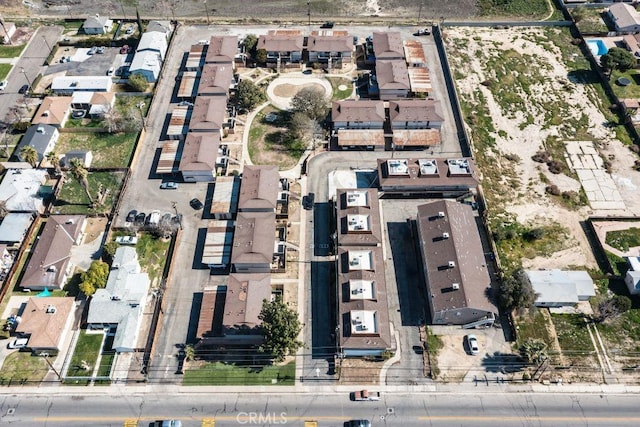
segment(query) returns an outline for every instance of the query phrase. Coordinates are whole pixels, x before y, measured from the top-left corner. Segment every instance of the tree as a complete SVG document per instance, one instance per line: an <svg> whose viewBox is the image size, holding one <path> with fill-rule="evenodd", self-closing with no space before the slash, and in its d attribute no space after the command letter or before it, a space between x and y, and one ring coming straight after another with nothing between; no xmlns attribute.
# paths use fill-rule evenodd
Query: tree
<svg viewBox="0 0 640 427"><path fill-rule="evenodd" d="M304 344L296 339L302 328L296 311L291 309L278 298L273 301L263 300L262 308L258 317L262 322L261 327L264 338L264 342L259 348L260 352L269 354L277 362L282 362L287 355L294 353Z"/></svg>
<svg viewBox="0 0 640 427"><path fill-rule="evenodd" d="M88 270L81 274L81 282L79 286L80 289L85 295L90 296L94 294L97 289L105 288L109 273L109 265L102 261L96 260L98 261L93 261Z"/></svg>
<svg viewBox="0 0 640 427"><path fill-rule="evenodd" d="M533 338L528 338L520 348L520 353L523 358L529 363L539 364L543 362L548 358L547 351L547 346L545 342L539 339Z"/></svg>
<svg viewBox="0 0 640 427"><path fill-rule="evenodd" d="M630 298L626 296L622 295L617 295L609 299L601 301L597 306L598 310L599 316L596 320L599 322L603 322L608 319L614 318L627 311L631 309L632 303Z"/></svg>
<svg viewBox="0 0 640 427"><path fill-rule="evenodd" d="M185 360L188 361L193 361L195 358L195 353L196 355L195 349L193 345L186 345L184 349L185 351Z"/></svg>
<svg viewBox="0 0 640 427"><path fill-rule="evenodd" d="M70 171L73 176L83 188L89 200L90 204L93 204L93 199L89 191L88 172L79 158L73 158L70 163Z"/></svg>
<svg viewBox="0 0 640 427"><path fill-rule="evenodd" d="M8 34L6 30L4 17L1 14L0 17L0 25L4 31L2 32L8 36ZM11 37L7 37L8 41L9 44L12 45L12 42ZM4 38L0 40L0 42L1 40L3 45L4 43Z"/></svg>
<svg viewBox="0 0 640 427"><path fill-rule="evenodd" d="M55 149L46 154L46 158L47 160L54 169L57 175L61 175L60 159L58 153Z"/></svg>
<svg viewBox="0 0 640 427"><path fill-rule="evenodd" d="M535 301L536 295L526 274L522 268L515 270L512 275L504 278L501 282L499 288L498 300L503 309L510 310L525 308L530 307Z"/></svg>
<svg viewBox="0 0 640 427"><path fill-rule="evenodd" d="M244 49L244 53L253 57L256 51L257 41L258 43L258 37L254 34L249 34L247 35L246 35L241 45Z"/></svg>
<svg viewBox="0 0 640 427"><path fill-rule="evenodd" d="M37 151L34 147L30 146L23 146L20 151L20 158L24 161L28 163L35 168L39 160L39 155Z"/></svg>
<svg viewBox="0 0 640 427"><path fill-rule="evenodd" d="M4 200L0 200L0 220L4 219L7 215L9 212L8 207L7 209L6 201Z"/></svg>
<svg viewBox="0 0 640 427"><path fill-rule="evenodd" d="M255 53L254 58L255 62L259 63L260 64L265 64L267 59L267 51L264 49L257 49Z"/></svg>
<svg viewBox="0 0 640 427"><path fill-rule="evenodd" d="M115 254L116 251L119 246L114 240L107 242L103 247L102 255L102 259L106 262L111 263Z"/></svg>
<svg viewBox="0 0 640 427"><path fill-rule="evenodd" d="M111 134L116 133L121 131L124 122L123 117L113 106L109 106L104 112L102 118L103 123L107 128L107 132Z"/></svg>
<svg viewBox="0 0 640 427"><path fill-rule="evenodd" d="M327 100L325 99L324 92L310 87L306 87L301 89L291 100L291 111L306 114L311 120L320 121L324 119L327 113Z"/></svg>
<svg viewBox="0 0 640 427"><path fill-rule="evenodd" d="M291 115L289 122L289 127L290 137L294 139L300 139L304 140L313 132L314 128L314 121L309 118L306 114L300 112L296 112Z"/></svg>
<svg viewBox="0 0 640 427"><path fill-rule="evenodd" d="M609 71L616 70L625 71L635 67L637 61L633 54L622 48L614 47L609 49L607 53L601 56L600 63L603 68Z"/></svg>
<svg viewBox="0 0 640 427"><path fill-rule="evenodd" d="M131 74L128 79L128 85L133 91L138 92L145 92L148 88L149 83L147 81L141 74Z"/></svg>
<svg viewBox="0 0 640 427"><path fill-rule="evenodd" d="M266 96L263 90L252 82L251 80L244 79L239 82L236 95L239 106L247 111L251 111L258 105L266 101Z"/></svg>

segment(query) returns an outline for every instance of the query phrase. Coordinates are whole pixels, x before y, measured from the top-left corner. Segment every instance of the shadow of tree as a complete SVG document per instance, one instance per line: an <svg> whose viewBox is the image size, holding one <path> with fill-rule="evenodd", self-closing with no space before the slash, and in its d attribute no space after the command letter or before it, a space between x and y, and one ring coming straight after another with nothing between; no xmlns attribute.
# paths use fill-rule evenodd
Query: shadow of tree
<svg viewBox="0 0 640 427"><path fill-rule="evenodd" d="M527 365L519 355L510 353L493 352L495 353L485 355L482 360L482 365L486 370L487 372L508 374L509 373L513 373L521 371Z"/></svg>

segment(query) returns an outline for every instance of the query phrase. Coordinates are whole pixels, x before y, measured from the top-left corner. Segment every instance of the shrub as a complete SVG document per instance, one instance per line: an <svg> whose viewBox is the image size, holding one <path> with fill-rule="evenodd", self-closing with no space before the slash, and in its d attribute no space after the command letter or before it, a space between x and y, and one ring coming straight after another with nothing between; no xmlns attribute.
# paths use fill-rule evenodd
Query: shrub
<svg viewBox="0 0 640 427"><path fill-rule="evenodd" d="M564 168L564 164L561 162L554 160L552 160L547 163L550 172L554 174L559 174L563 172Z"/></svg>
<svg viewBox="0 0 640 427"><path fill-rule="evenodd" d="M520 158L517 154L513 153L509 153L504 156L507 160L514 162L519 163L521 159Z"/></svg>
<svg viewBox="0 0 640 427"><path fill-rule="evenodd" d="M550 185L545 188L545 192L554 196L558 196L562 193L557 185Z"/></svg>
<svg viewBox="0 0 640 427"><path fill-rule="evenodd" d="M535 228L530 230L529 229L526 233L525 232L523 237L527 240L531 241L535 240L539 240L545 236L545 230L541 228Z"/></svg>
<svg viewBox="0 0 640 427"><path fill-rule="evenodd" d="M633 169L637 171L640 171L640 160L635 160L634 164Z"/></svg>
<svg viewBox="0 0 640 427"><path fill-rule="evenodd" d="M580 200L579 194L577 192L573 191L564 191L562 194L562 198L567 201L569 201L573 203L578 203Z"/></svg>
<svg viewBox="0 0 640 427"><path fill-rule="evenodd" d="M532 160L539 163L547 163L551 160L550 153L547 151L539 151L531 157Z"/></svg>
<svg viewBox="0 0 640 427"><path fill-rule="evenodd" d="M128 82L128 86L134 91L138 92L142 92L146 91L148 87L148 83L147 81L142 75L138 74L133 74L129 77Z"/></svg>
<svg viewBox="0 0 640 427"><path fill-rule="evenodd" d="M480 83L482 85L486 87L490 87L495 83L492 80L488 79Z"/></svg>
<svg viewBox="0 0 640 427"><path fill-rule="evenodd" d="M640 153L640 146L636 145L637 144L633 144L629 146L630 151L637 154Z"/></svg>

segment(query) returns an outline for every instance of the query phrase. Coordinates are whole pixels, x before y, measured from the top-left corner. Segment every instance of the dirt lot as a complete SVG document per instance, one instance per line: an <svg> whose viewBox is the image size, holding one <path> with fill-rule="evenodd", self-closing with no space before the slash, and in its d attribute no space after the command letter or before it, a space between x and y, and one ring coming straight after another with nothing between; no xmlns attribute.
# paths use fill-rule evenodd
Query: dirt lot
<svg viewBox="0 0 640 427"><path fill-rule="evenodd" d="M15 14L25 15L29 12L33 15L56 15L67 17L87 16L97 12L104 15L121 17L123 8L128 19L135 17L135 11L133 4L137 4L141 16L155 16L169 19L173 17L198 17L202 20L206 20L205 6L201 0L139 0L139 2L110 0L105 1L93 0L31 0L36 7L30 8L23 6L21 0L0 0L0 5L5 15L11 16ZM356 21L360 18L383 18L387 17L414 18L419 16L424 19L473 17L477 12L476 0L451 0L444 2L436 0L424 0L420 2L408 0L325 0L311 2L311 18L313 22L321 22L329 18L341 17ZM210 20L220 20L232 17L239 17L248 22L252 21L273 19L278 20L295 18L307 20L307 8L304 2L273 0L257 2L253 0L219 0L208 2L208 14Z"/></svg>

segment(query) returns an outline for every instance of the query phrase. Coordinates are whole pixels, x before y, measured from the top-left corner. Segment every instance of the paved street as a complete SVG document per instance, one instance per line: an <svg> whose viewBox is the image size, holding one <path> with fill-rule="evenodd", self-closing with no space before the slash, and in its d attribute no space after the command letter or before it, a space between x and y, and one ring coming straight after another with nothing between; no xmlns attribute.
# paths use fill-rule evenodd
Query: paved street
<svg viewBox="0 0 640 427"><path fill-rule="evenodd" d="M8 114L10 109L24 95L18 94L18 90L25 84L32 84L36 77L46 69L44 63L50 52L50 47L53 47L62 33L63 27L59 26L44 26L37 29L27 46L7 77L8 85L6 89L0 92L0 118L3 120L0 123L0 128L3 128L7 122L12 123L15 119Z"/></svg>
<svg viewBox="0 0 640 427"><path fill-rule="evenodd" d="M466 387L452 391L445 389L436 393L402 392L396 394L384 393L379 402L350 402L348 396L348 390L343 388L337 391L320 387L316 391L296 394L268 392L269 387L260 388L259 393L224 392L218 388L209 388L195 392L182 389L178 392L168 393L165 387L146 394L129 393L130 387L120 393L114 391L107 399L104 395L104 388L98 387L88 392L71 389L59 394L37 393L8 394L0 396L0 423L19 427L48 426L121 426L126 418L139 421L138 426L147 426L152 420L173 418L182 420L184 427L204 426L203 420L214 419L216 427L248 425L272 426L283 425L302 426L304 420L316 420L321 427L338 427L350 419L369 419L374 427L381 426L465 425L472 426L579 426L590 425L612 426L639 425L640 419L637 410L637 394L600 394L556 393L551 390L539 393L509 393L499 386Z"/></svg>

